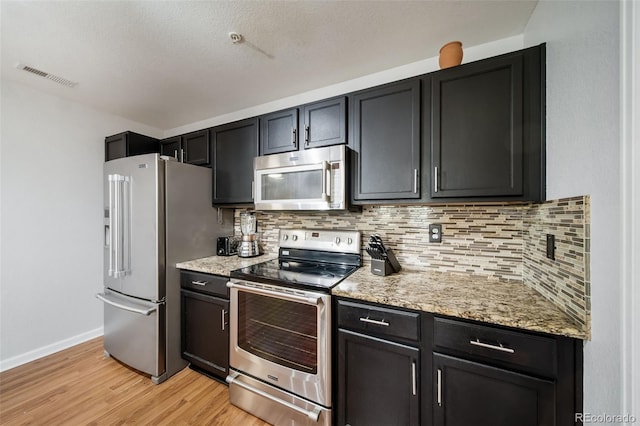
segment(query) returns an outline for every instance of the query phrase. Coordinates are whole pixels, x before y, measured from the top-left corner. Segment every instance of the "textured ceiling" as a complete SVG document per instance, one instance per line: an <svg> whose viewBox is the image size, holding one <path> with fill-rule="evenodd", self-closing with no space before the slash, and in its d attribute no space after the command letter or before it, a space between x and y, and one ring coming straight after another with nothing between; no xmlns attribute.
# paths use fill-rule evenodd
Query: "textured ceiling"
<svg viewBox="0 0 640 426"><path fill-rule="evenodd" d="M467 47L522 34L537 1L460 1L456 0L426 1L46 1L4 1L0 3L2 78L17 81L49 93L164 130L180 126L438 55L439 46L450 40L460 40ZM14 68L19 62L79 83L69 88ZM245 43L232 44L228 35L232 30L244 35Z"/></svg>

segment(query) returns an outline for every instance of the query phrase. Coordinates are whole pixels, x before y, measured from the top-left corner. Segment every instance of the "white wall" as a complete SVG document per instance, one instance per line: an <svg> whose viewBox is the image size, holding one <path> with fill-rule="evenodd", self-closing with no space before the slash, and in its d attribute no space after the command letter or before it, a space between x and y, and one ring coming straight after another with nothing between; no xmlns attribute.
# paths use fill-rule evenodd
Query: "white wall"
<svg viewBox="0 0 640 426"><path fill-rule="evenodd" d="M525 46L547 42L547 198L553 199L586 194L591 196L591 282L592 338L584 347L584 411L593 414L621 414L621 322L620 225L619 214L621 206L620 198L619 63L619 3L615 1L539 1L524 34Z"/></svg>
<svg viewBox="0 0 640 426"><path fill-rule="evenodd" d="M102 333L102 305L93 296L102 289L102 170L104 158L104 137L128 129L155 136L161 136L161 131L113 116L104 114L75 103L57 98L2 79L1 103L0 212L1 245L0 258L0 370L4 370L72 345Z"/></svg>

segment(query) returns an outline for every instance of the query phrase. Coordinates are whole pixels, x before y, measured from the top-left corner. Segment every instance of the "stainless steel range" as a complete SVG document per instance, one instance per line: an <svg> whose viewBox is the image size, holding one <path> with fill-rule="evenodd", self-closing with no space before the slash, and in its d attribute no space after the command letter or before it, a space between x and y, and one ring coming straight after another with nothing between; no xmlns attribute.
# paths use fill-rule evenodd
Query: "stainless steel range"
<svg viewBox="0 0 640 426"><path fill-rule="evenodd" d="M297 230L279 230L279 258L233 271L229 283L231 301L230 344L230 373L228 377L231 403L275 425L330 425L332 421L331 364L331 289L361 265L361 239L359 231Z"/></svg>

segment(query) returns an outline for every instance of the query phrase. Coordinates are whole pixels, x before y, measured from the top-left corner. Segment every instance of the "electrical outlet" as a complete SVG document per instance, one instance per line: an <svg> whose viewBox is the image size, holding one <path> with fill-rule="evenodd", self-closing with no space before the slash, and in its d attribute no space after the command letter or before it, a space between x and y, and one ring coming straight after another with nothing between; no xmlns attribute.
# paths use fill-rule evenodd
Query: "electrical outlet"
<svg viewBox="0 0 640 426"><path fill-rule="evenodd" d="M440 224L429 224L429 242L441 243L442 241L442 225Z"/></svg>
<svg viewBox="0 0 640 426"><path fill-rule="evenodd" d="M555 260L555 236L552 234L547 234L546 237L546 257L552 260Z"/></svg>

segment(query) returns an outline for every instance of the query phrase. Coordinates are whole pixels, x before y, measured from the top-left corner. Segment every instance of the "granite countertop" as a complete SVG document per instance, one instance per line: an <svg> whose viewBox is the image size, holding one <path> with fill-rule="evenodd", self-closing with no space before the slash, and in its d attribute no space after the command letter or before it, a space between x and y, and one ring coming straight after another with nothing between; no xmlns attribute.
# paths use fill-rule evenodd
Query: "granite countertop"
<svg viewBox="0 0 640 426"><path fill-rule="evenodd" d="M588 338L588 334L577 325L562 311L535 291L517 280L505 280L476 275L447 273L412 267L404 268L398 273L384 277L372 274L368 263L348 277L332 290L331 294L372 302L500 325L582 339Z"/></svg>
<svg viewBox="0 0 640 426"><path fill-rule="evenodd" d="M398 273L384 277L370 273L370 264L366 264L332 289L332 294L349 298L455 317L528 330L583 339L588 339L588 334L577 325L555 305L545 299L541 295L518 280L507 280L477 275L439 272L423 268L409 266L405 267ZM231 271L275 258L277 255L263 255L251 258L241 258L237 256L212 256L179 263L175 266L180 269L225 276L229 276Z"/></svg>
<svg viewBox="0 0 640 426"><path fill-rule="evenodd" d="M229 276L231 271L269 260L278 257L264 254L259 256L248 258L243 258L236 256L213 256L177 263L176 267L180 269L225 276Z"/></svg>

